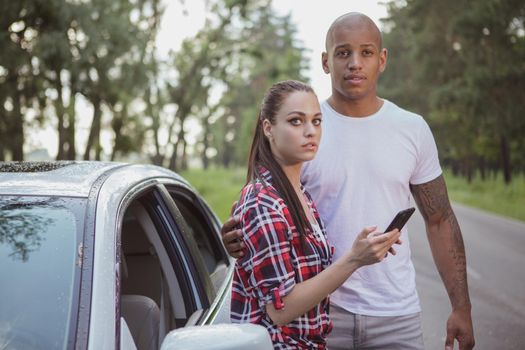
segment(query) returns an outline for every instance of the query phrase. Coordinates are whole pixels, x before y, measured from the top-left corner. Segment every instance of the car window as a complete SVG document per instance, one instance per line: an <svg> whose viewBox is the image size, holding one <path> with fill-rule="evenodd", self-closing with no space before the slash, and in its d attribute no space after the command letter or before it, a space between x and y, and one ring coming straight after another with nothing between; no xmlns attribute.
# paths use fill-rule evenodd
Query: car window
<svg viewBox="0 0 525 350"><path fill-rule="evenodd" d="M76 327L78 284L82 249L80 245L83 229L83 221L85 209L85 200L76 198L4 196L0 198L0 307L0 349L64 349L72 346L68 342L73 342Z"/></svg>
<svg viewBox="0 0 525 350"><path fill-rule="evenodd" d="M216 291L220 286L224 278L226 271L226 267L229 263L223 247L219 237L219 227L218 223L209 210L202 201L196 195L184 188L179 188L173 187L168 189L170 194L181 214L191 234L196 242L204 261L209 275Z"/></svg>

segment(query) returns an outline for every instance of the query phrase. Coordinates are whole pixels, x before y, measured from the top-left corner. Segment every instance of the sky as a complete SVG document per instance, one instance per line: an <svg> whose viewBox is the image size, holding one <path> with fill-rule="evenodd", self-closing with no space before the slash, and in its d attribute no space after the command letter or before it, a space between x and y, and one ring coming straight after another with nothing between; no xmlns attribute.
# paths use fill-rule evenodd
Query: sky
<svg viewBox="0 0 525 350"><path fill-rule="evenodd" d="M321 54L324 48L325 34L331 23L339 16L345 13L354 11L361 12L367 15L381 28L380 19L387 16L386 6L382 5L383 1L365 0L324 0L320 1L308 0L273 0L273 8L281 15L291 14L291 18L298 30L297 39L302 42L304 47L308 49L307 56L310 62L310 69L307 74L313 87L316 91L319 98L324 101L331 93L329 76L324 73L321 66ZM161 55L166 55L170 49L177 50L184 38L194 35L204 24L204 15L205 11L204 0L187 0L182 4L176 0L168 0L168 5L166 9L158 38L157 47Z"/></svg>

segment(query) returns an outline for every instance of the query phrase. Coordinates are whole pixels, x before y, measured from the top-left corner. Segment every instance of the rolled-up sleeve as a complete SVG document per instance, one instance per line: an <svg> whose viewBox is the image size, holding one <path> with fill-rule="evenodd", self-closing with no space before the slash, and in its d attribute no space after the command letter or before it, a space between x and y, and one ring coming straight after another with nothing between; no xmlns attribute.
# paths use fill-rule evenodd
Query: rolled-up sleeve
<svg viewBox="0 0 525 350"><path fill-rule="evenodd" d="M245 282L253 297L257 298L261 308L272 301L272 290L277 287L282 298L289 294L295 285L295 273L292 262L291 251L291 230L281 211L272 207L257 205L246 211L242 217L243 238L247 248L245 257L239 262L249 278Z"/></svg>

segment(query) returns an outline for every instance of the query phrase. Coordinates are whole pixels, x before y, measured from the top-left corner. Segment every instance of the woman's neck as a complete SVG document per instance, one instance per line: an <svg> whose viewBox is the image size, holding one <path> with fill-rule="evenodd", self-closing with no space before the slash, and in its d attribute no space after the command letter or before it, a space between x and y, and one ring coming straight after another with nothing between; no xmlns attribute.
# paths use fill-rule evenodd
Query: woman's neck
<svg viewBox="0 0 525 350"><path fill-rule="evenodd" d="M285 165L281 164L283 171L287 177L290 182L292 186L296 191L300 190L301 183L300 182L300 178L302 166L303 162L299 162L301 163L290 165Z"/></svg>

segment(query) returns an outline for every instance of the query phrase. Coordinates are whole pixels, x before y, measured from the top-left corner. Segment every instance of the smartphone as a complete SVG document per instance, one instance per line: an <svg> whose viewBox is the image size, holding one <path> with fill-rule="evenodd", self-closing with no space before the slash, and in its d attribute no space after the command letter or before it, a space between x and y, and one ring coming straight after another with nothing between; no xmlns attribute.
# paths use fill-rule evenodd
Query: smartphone
<svg viewBox="0 0 525 350"><path fill-rule="evenodd" d="M412 207L407 209L399 211L394 218L390 224L385 230L384 232L388 232L396 228L400 231L404 226L414 212L416 208Z"/></svg>

